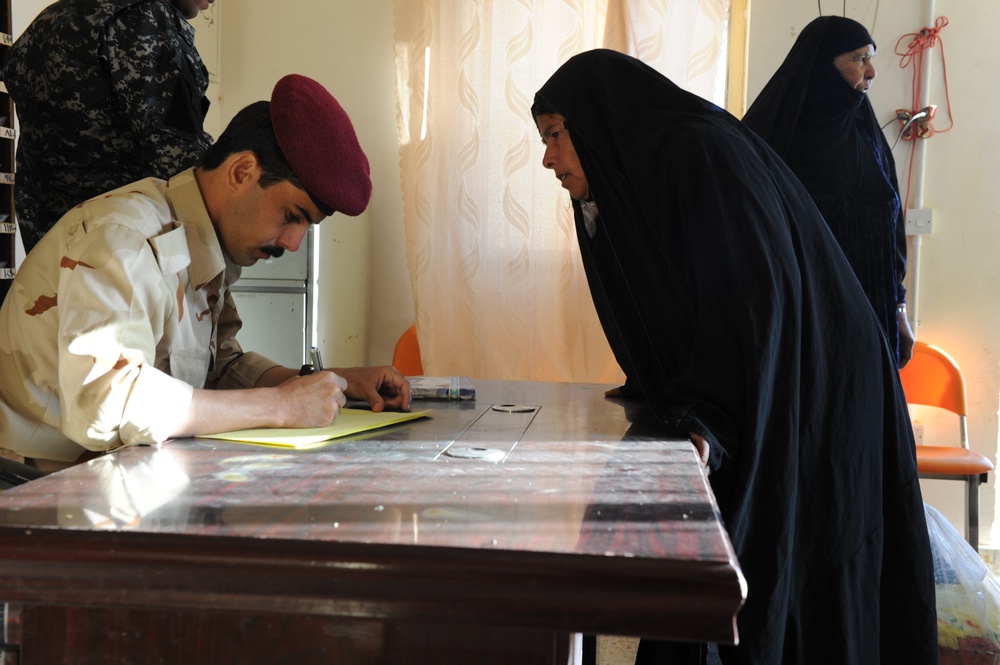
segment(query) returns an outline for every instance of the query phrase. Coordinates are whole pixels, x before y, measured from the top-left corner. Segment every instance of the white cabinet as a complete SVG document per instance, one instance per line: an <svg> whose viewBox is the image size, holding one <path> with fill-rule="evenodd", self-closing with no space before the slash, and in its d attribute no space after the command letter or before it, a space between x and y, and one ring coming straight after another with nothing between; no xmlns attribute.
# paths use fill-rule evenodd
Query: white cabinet
<svg viewBox="0 0 1000 665"><path fill-rule="evenodd" d="M280 258L264 261L243 270L242 276L231 289L244 326L236 337L245 351L256 351L286 366L295 367L309 361L309 349L313 343L313 276L314 232L311 228L298 252L287 252Z"/></svg>

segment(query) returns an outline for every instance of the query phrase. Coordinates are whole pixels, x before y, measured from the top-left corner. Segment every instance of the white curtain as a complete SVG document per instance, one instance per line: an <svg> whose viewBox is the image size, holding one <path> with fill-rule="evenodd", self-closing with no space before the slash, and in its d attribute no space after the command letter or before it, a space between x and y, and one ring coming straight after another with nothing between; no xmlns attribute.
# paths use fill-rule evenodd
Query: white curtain
<svg viewBox="0 0 1000 665"><path fill-rule="evenodd" d="M395 0L398 121L407 256L414 295L417 331L426 375L464 375L485 379L620 382L624 377L609 348L593 307L576 241L569 198L549 171L541 166L542 146L529 112L535 92L562 63L576 53L599 47L613 48L644 60L682 87L724 106L729 0Z"/></svg>

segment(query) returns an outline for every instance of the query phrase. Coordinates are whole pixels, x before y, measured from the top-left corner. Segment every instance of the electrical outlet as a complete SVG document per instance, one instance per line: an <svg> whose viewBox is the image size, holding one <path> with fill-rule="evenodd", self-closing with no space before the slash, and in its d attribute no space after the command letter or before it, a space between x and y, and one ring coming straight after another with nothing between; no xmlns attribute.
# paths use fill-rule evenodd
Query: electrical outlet
<svg viewBox="0 0 1000 665"><path fill-rule="evenodd" d="M905 220L906 235L928 234L931 232L932 212L930 209L907 209Z"/></svg>

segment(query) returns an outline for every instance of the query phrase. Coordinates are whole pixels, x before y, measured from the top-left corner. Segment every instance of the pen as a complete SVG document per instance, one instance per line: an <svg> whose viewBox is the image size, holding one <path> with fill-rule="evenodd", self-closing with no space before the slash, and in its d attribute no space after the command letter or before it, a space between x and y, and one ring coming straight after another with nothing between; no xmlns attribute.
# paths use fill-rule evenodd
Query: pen
<svg viewBox="0 0 1000 665"><path fill-rule="evenodd" d="M310 352L312 359L312 364L303 364L298 375L303 376L308 375L319 371L323 371L323 366L320 352L316 346L312 346Z"/></svg>

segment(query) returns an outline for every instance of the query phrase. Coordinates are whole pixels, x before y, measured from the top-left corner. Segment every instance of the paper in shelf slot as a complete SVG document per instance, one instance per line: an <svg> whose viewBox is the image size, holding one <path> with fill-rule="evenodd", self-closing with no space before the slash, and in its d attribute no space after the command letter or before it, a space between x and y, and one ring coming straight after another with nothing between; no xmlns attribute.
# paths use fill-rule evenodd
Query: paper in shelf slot
<svg viewBox="0 0 1000 665"><path fill-rule="evenodd" d="M3 267L5 268L0 268L0 279L14 279L15 275L15 270L11 268L7 268Z"/></svg>
<svg viewBox="0 0 1000 665"><path fill-rule="evenodd" d="M412 394L414 399L474 400L476 396L476 389L468 376L437 377L433 376L414 376L407 377L411 387Z"/></svg>
<svg viewBox="0 0 1000 665"><path fill-rule="evenodd" d="M12 173L0 172L0 184L6 184L11 185L15 184L15 175Z"/></svg>
<svg viewBox="0 0 1000 665"><path fill-rule="evenodd" d="M0 45L13 46L14 40L11 34L0 32Z"/></svg>
<svg viewBox="0 0 1000 665"><path fill-rule="evenodd" d="M0 126L0 138L11 140L14 140L16 137L16 131L9 127L4 126ZM6 123L6 118L0 117L0 124Z"/></svg>
<svg viewBox="0 0 1000 665"><path fill-rule="evenodd" d="M16 233L16 225L12 222L0 221L0 233L5 234L12 234Z"/></svg>

